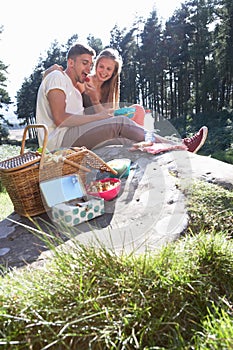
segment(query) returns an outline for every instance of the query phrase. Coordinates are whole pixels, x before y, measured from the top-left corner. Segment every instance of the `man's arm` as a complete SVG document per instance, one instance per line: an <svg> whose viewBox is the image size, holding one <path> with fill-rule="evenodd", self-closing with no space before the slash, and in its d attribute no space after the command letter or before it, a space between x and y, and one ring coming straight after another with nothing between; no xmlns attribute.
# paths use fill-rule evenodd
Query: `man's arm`
<svg viewBox="0 0 233 350"><path fill-rule="evenodd" d="M107 114L107 111L105 110L100 113L92 115L80 115L68 113L65 111L66 107L66 97L64 91L63 91L59 89L53 89L49 91L47 96L53 117L55 125L58 126L70 127L83 125L94 121L106 119L111 118L111 116Z"/></svg>

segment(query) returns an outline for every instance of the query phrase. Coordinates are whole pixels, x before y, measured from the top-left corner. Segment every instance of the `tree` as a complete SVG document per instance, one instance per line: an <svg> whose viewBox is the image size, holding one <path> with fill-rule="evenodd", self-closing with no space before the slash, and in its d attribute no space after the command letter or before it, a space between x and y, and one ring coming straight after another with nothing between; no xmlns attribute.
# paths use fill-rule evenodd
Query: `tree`
<svg viewBox="0 0 233 350"><path fill-rule="evenodd" d="M6 90L6 86L7 76L6 78L7 70L8 66L6 66L0 59L0 110L4 109L3 108L7 109L7 107L11 104L11 100L9 95L7 91ZM8 136L8 130L0 122L0 144L2 139ZM9 121L4 118L4 113L3 115L1 111L0 113L0 119L5 122L8 126L9 125ZM3 26L0 26L0 34L2 34L3 30Z"/></svg>
<svg viewBox="0 0 233 350"><path fill-rule="evenodd" d="M182 5L166 23L164 32L163 33L162 57L166 57L166 63L164 66L164 77L165 79L164 84L165 90L164 94L166 99L165 105L166 109L165 114L167 117L174 118L188 113L191 93L190 65L191 67L190 58L190 47L193 29L192 25L188 22L189 12L187 5Z"/></svg>
<svg viewBox="0 0 233 350"><path fill-rule="evenodd" d="M109 46L117 50L122 56L121 42L123 41L123 37L126 30L126 28L120 29L116 24L110 32L110 44Z"/></svg>
<svg viewBox="0 0 233 350"><path fill-rule="evenodd" d="M122 102L126 102L129 104L136 103L140 103L139 84L138 86L139 81L138 62L137 57L138 49L135 38L135 27L132 27L127 33L123 35L122 40L120 44L121 56L122 56L123 64L121 76L121 87L120 91L121 91L120 97Z"/></svg>
<svg viewBox="0 0 233 350"><path fill-rule="evenodd" d="M161 84L163 68L163 62L161 58L161 25L158 20L157 14L154 9L145 23L144 28L141 34L141 41L139 58L140 62L140 77L142 95L144 96L144 101L156 112L160 114L161 110L160 100L161 94Z"/></svg>
<svg viewBox="0 0 233 350"><path fill-rule="evenodd" d="M8 65L7 67L0 59L0 108L4 107L3 106L3 104L8 105L12 102L11 101L8 93L5 88L6 88L6 84L7 78L6 76L7 72ZM0 34L2 34L3 30L3 26L0 26ZM1 115L0 115L1 118L3 116Z"/></svg>
<svg viewBox="0 0 233 350"><path fill-rule="evenodd" d="M95 50L97 56L99 54L102 49L103 51L103 45L101 39L97 38L96 39L93 35L89 34L87 38L87 42L89 46Z"/></svg>
<svg viewBox="0 0 233 350"><path fill-rule="evenodd" d="M215 55L214 55L216 62L217 70L220 76L219 82L220 84L219 88L220 92L219 105L219 110L222 110L224 108L233 108L233 46L233 4L232 0L222 0L217 3L218 5L215 10L216 18L216 25L214 33L215 37Z"/></svg>
<svg viewBox="0 0 233 350"><path fill-rule="evenodd" d="M136 45L134 35L135 28L131 28L127 33L125 28L120 29L116 24L111 31L110 44L109 46L117 50L122 58L122 64L123 62L120 80L120 102L129 104L137 102L137 97L138 95L136 89L136 85L137 75L135 65L135 53Z"/></svg>

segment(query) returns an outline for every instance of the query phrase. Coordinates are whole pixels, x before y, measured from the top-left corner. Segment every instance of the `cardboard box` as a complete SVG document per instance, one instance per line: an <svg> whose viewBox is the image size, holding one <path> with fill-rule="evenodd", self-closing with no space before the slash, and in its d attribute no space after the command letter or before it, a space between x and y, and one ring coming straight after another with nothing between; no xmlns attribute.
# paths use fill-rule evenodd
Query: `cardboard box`
<svg viewBox="0 0 233 350"><path fill-rule="evenodd" d="M80 178L77 174L73 174L41 182L40 187L42 193L48 207L51 208L52 218L53 221L64 226L74 226L87 221L104 214L104 199L87 195L84 187Z"/></svg>

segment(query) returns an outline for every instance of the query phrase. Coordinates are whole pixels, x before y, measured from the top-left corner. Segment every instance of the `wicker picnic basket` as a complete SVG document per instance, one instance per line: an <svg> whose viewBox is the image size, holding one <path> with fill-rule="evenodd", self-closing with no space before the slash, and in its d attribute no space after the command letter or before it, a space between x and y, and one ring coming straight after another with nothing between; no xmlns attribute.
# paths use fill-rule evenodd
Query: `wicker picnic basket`
<svg viewBox="0 0 233 350"><path fill-rule="evenodd" d="M0 178L3 185L6 189L14 206L14 211L20 215L31 217L41 214L48 210L41 195L39 183L41 181L76 173L81 177L82 182L86 182L86 173L91 171L91 168L98 169L101 171L107 171L116 174L116 171L112 168L93 152L84 147L77 147L46 154L46 149L48 138L48 130L45 124L33 124L27 126L24 130L21 147L20 155L0 162ZM24 153L27 132L29 128L43 128L44 132L44 139L41 153L31 151Z"/></svg>

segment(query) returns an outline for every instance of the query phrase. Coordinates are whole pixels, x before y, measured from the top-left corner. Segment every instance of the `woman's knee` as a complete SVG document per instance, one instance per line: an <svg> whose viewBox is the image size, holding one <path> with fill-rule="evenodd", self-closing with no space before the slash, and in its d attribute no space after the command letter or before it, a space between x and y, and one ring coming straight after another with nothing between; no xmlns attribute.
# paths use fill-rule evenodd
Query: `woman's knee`
<svg viewBox="0 0 233 350"><path fill-rule="evenodd" d="M134 121L138 124L142 126L144 126L145 112L144 108L141 105L135 104L134 105L130 106L135 108L135 113L133 118L131 119Z"/></svg>

